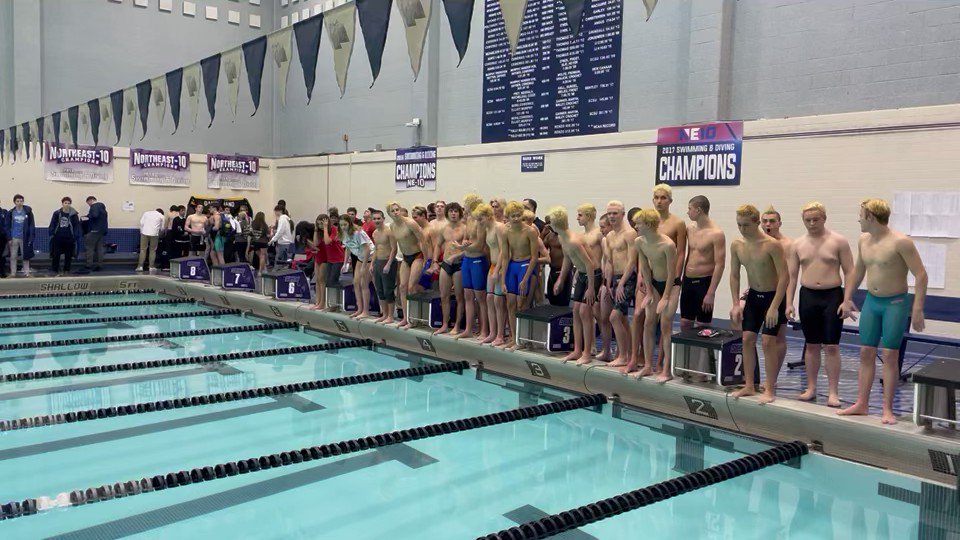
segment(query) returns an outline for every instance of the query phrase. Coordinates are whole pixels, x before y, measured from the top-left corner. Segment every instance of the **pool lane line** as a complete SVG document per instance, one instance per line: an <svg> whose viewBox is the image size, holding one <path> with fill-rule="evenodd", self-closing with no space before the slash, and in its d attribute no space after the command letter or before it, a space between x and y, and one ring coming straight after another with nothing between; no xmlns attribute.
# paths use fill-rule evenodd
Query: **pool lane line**
<svg viewBox="0 0 960 540"><path fill-rule="evenodd" d="M298 324L291 322L272 322L255 325L233 326L203 329L195 329L139 334L107 336L100 336L88 338L80 338L34 342L10 343L0 344L0 351L47 348L52 347L85 345L92 344L125 342L130 341L145 341L174 338L226 334L226 333L260 331L295 328ZM0 362L17 360L15 359L0 359Z"/></svg>
<svg viewBox="0 0 960 540"><path fill-rule="evenodd" d="M148 306L157 305L191 303L196 302L192 299L176 298L160 298L158 299L149 299L108 303L86 303L68 304L25 306L0 306L0 313L9 312L18 312L81 309L112 307Z"/></svg>
<svg viewBox="0 0 960 540"><path fill-rule="evenodd" d="M809 451L807 444L800 441L794 441L737 459L636 490L625 493L529 522L478 538L478 540L530 540L547 538L611 517L744 475L807 455Z"/></svg>
<svg viewBox="0 0 960 540"><path fill-rule="evenodd" d="M470 367L467 361L461 361L420 367L376 372L358 375L301 382L195 396L116 406L7 420L0 420L0 432L118 417L236 401L294 394L302 392L335 388L410 377L453 372L461 373Z"/></svg>
<svg viewBox="0 0 960 540"><path fill-rule="evenodd" d="M107 317L80 318L74 319L39 321L23 321L4 323L0 323L0 329L5 329L67 325L122 322L171 319L177 318L198 317L229 315L240 315L241 309L233 309L211 309L183 312L177 312L131 315Z"/></svg>
<svg viewBox="0 0 960 540"><path fill-rule="evenodd" d="M126 290L88 291L65 291L38 293L32 293L4 295L0 295L0 300L9 299L25 299L38 298L61 297L98 296L112 295L133 294L149 294L156 293L156 289L130 289Z"/></svg>
<svg viewBox="0 0 960 540"><path fill-rule="evenodd" d="M466 431L584 408L599 407L608 401L605 395L592 394L566 400L411 428L343 441L298 449L213 465L156 475L152 477L120 482L63 493L54 498L42 497L10 502L0 505L0 520L20 517L60 506L74 506L125 497L233 476L310 461L402 444L417 440Z"/></svg>
<svg viewBox="0 0 960 540"><path fill-rule="evenodd" d="M336 342L245 351L215 354L114 364L95 365L86 367L24 372L4 375L0 381L7 382L47 379L63 377L119 372L219 362L324 351L332 351L346 348L373 347L372 339L351 339Z"/></svg>

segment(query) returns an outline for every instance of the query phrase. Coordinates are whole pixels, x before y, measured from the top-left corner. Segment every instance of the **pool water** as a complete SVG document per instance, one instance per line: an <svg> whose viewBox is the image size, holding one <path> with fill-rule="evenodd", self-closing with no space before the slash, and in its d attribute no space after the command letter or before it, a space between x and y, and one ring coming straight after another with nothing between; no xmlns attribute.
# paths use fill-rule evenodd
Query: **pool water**
<svg viewBox="0 0 960 540"><path fill-rule="evenodd" d="M430 438L392 446L77 507L61 508L0 522L1 538L429 538L473 538L768 448L765 443L635 410L607 405L600 411L581 409ZM0 433L0 502L33 498L322 444L573 397L566 393L486 373L445 373ZM567 532L563 538L824 538L891 539L926 538L945 527L945 520L921 520L921 513L955 492L911 478L811 453L798 466L780 465ZM414 355L385 349L345 349L185 366L9 383L0 386L0 420L51 414L392 370L435 362ZM0 373L25 372L340 341L337 337L290 329L243 333L243 327L265 322L257 318L228 315L129 322L130 328L92 328L81 325L17 329L19 334L0 332L0 343L38 342L55 337L133 334L189 328L235 327L237 333L167 340L0 351ZM196 311L199 307L188 304L96 309L88 317ZM22 306L51 304L61 299L36 298ZM135 295L97 296L105 302Z"/></svg>

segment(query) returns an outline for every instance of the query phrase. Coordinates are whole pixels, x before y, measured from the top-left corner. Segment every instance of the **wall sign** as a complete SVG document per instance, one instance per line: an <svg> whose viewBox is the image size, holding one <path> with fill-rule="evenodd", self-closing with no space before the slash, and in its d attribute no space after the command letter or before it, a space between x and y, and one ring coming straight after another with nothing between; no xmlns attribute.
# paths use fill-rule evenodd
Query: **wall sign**
<svg viewBox="0 0 960 540"><path fill-rule="evenodd" d="M672 186L704 186L739 185L741 174L741 157L743 130L743 121L738 121L663 128L658 129L658 139L655 183L665 183Z"/></svg>
<svg viewBox="0 0 960 540"><path fill-rule="evenodd" d="M395 186L396 191L435 191L437 179L437 149L433 147L413 147L415 148L396 149Z"/></svg>
<svg viewBox="0 0 960 540"><path fill-rule="evenodd" d="M131 149L128 178L131 185L146 185L172 187L189 187L191 182L190 173L190 154L186 152L171 152L137 149Z"/></svg>
<svg viewBox="0 0 960 540"><path fill-rule="evenodd" d="M231 155L207 154L207 188L216 190L221 188L243 190L260 190L259 165L259 158L253 156Z"/></svg>
<svg viewBox="0 0 960 540"><path fill-rule="evenodd" d="M44 169L45 177L48 181L86 183L112 183L114 179L114 156L112 147L89 146L83 145L74 146L61 143L60 145L45 143Z"/></svg>
<svg viewBox="0 0 960 540"><path fill-rule="evenodd" d="M527 173L528 172L544 172L545 168L545 158L544 154L535 154L531 155L521 155L521 172Z"/></svg>

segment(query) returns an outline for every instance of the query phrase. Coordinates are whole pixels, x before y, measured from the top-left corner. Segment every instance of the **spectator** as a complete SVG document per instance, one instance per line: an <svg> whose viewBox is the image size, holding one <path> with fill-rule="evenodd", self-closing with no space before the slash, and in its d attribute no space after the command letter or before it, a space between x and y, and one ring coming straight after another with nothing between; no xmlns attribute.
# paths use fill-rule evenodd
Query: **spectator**
<svg viewBox="0 0 960 540"><path fill-rule="evenodd" d="M9 237L9 231L6 225L9 218L9 211L0 207L0 278L4 278L8 277L8 267L3 259L6 254Z"/></svg>
<svg viewBox="0 0 960 540"><path fill-rule="evenodd" d="M149 273L156 273L156 254L160 232L163 226L164 220L164 212L160 209L148 210L143 214L140 220L140 248L137 268L135 272L142 272L144 266L145 260L149 260Z"/></svg>
<svg viewBox="0 0 960 540"><path fill-rule="evenodd" d="M534 217L533 224L537 227L538 233L542 231L545 224L543 220L536 216L537 210L537 202L533 199L528 198L523 200L523 205L525 209L533 213Z"/></svg>
<svg viewBox="0 0 960 540"><path fill-rule="evenodd" d="M64 257L63 272L70 272L72 259L74 255L75 247L81 235L81 223L77 212L72 207L72 200L69 196L61 199L62 206L52 214L48 230L50 238L50 251L52 262L52 270L58 278L63 275L60 270L60 258Z"/></svg>
<svg viewBox="0 0 960 540"><path fill-rule="evenodd" d="M245 206L241 206L241 208L236 219L237 233L234 243L234 253L237 259L249 263L250 261L248 254L251 237L251 231L252 221Z"/></svg>
<svg viewBox="0 0 960 540"><path fill-rule="evenodd" d="M221 217L222 223L220 233L223 238L223 264L230 263L235 261L234 253L235 249L234 245L236 240L236 234L239 229L239 223L233 215L230 206L224 205Z"/></svg>
<svg viewBox="0 0 960 540"><path fill-rule="evenodd" d="M358 210L354 207L347 207L347 214L356 226L362 226L364 223L357 218Z"/></svg>
<svg viewBox="0 0 960 540"><path fill-rule="evenodd" d="M177 214L171 221L168 237L170 240L170 258L173 259L183 257L187 254L190 246L190 240L189 235L186 229L186 207L182 205L176 206Z"/></svg>
<svg viewBox="0 0 960 540"><path fill-rule="evenodd" d="M208 207L209 213L207 225L207 231L209 239L208 246L209 256L213 265L224 265L224 249L226 236L220 234L223 226L223 217L220 206L215 203Z"/></svg>
<svg viewBox="0 0 960 540"><path fill-rule="evenodd" d="M33 244L35 225L35 221L32 208L24 204L24 196L17 193L14 197L15 207L7 214L6 229L9 234L10 275L16 277L18 256L23 258L23 273L25 277L30 277L30 261L34 255L34 248Z"/></svg>
<svg viewBox="0 0 960 540"><path fill-rule="evenodd" d="M102 269L104 254L103 238L108 233L108 213L104 203L100 202L93 196L88 196L86 202L89 208L87 215L81 219L86 222L86 233L84 237L85 257L84 264L86 272L98 271Z"/></svg>
<svg viewBox="0 0 960 540"><path fill-rule="evenodd" d="M373 208L369 207L364 211L363 216L362 228L367 235L372 239L376 228L376 224L374 222L372 218L372 214L378 211Z"/></svg>
<svg viewBox="0 0 960 540"><path fill-rule="evenodd" d="M291 220L285 213L285 208L277 204L274 210L277 220L277 224L276 231L268 244L276 244L276 249L275 266L280 266L289 262L291 257L292 246L294 242Z"/></svg>
<svg viewBox="0 0 960 540"><path fill-rule="evenodd" d="M267 252L269 233L269 229L263 212L258 212L252 222L251 227L250 243L247 252L248 258L252 265L256 259L255 267L258 269L258 273L262 273L266 270L267 260Z"/></svg>

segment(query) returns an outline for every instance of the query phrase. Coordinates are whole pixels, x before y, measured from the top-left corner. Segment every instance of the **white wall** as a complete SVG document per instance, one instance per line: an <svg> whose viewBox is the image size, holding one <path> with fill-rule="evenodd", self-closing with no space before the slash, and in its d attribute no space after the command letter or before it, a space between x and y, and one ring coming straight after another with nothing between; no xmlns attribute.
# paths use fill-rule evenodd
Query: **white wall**
<svg viewBox="0 0 960 540"><path fill-rule="evenodd" d="M810 131L843 130L951 122L960 122L960 105L746 122L744 142L742 184L738 187L676 188L673 211L683 216L688 198L702 193L712 201L712 216L727 233L728 242L736 236L735 208L749 202L763 209L773 203L784 215L786 235L797 236L803 232L798 209L815 198L828 208L828 226L847 236L855 246L860 231L857 221L860 201L870 196L891 199L895 190L960 191L957 175L960 170L960 129L924 129L815 136L796 136ZM622 199L627 206L651 207L651 189L654 184L656 131L651 130L606 135L514 143L445 147L439 148L438 192L393 192L394 152L382 152L277 160L275 197L286 199L293 214L310 218L333 204L343 210L348 206L381 206L394 197L405 205L424 204L435 199L456 200L472 190L486 197L537 198L541 215L558 203L571 208L588 201L602 209L609 199ZM931 294L960 297L960 240L927 239L948 246L947 289L931 289ZM521 153L546 153L546 172L520 174ZM730 308L727 275L718 300L718 316L724 317ZM944 325L929 324L934 331L947 329Z"/></svg>

